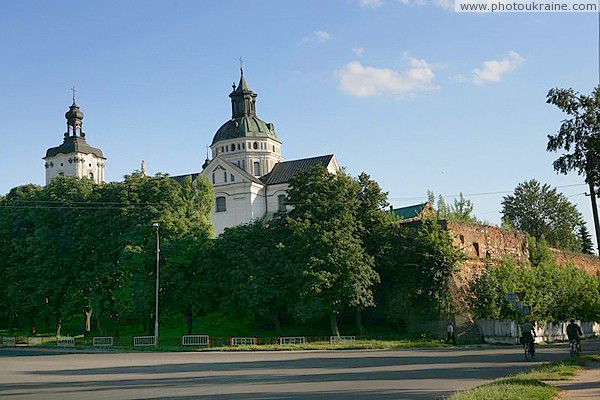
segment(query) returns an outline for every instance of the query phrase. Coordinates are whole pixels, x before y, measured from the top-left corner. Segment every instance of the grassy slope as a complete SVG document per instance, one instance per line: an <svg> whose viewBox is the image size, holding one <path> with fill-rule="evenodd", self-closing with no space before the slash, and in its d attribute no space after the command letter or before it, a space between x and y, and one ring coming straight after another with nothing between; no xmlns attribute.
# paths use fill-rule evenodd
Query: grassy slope
<svg viewBox="0 0 600 400"><path fill-rule="evenodd" d="M569 380L584 366L586 361L596 359L592 357L582 357L561 362L545 364L526 373L521 373L505 378L500 379L488 384L463 392L458 393L452 396L450 400L545 400L554 398L559 393L557 389L543 382L544 381Z"/></svg>

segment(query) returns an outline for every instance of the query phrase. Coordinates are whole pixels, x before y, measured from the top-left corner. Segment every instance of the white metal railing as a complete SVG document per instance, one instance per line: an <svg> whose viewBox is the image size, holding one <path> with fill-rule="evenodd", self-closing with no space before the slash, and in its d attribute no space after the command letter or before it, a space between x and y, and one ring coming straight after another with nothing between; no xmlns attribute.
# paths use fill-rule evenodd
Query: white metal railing
<svg viewBox="0 0 600 400"><path fill-rule="evenodd" d="M305 344L306 342L306 337L279 337L278 339L278 343L279 345L300 344Z"/></svg>
<svg viewBox="0 0 600 400"><path fill-rule="evenodd" d="M240 346L257 345L259 340L255 337L231 337L230 340L230 345L233 346Z"/></svg>
<svg viewBox="0 0 600 400"><path fill-rule="evenodd" d="M356 337L354 336L330 336L330 344L342 344L355 343L356 341Z"/></svg>
<svg viewBox="0 0 600 400"><path fill-rule="evenodd" d="M143 347L156 346L156 337L154 336L139 336L133 338L133 346L136 347Z"/></svg>
<svg viewBox="0 0 600 400"><path fill-rule="evenodd" d="M63 337L57 337L57 343L56 343L58 347L74 347L75 345L75 338L73 337L61 336Z"/></svg>
<svg viewBox="0 0 600 400"><path fill-rule="evenodd" d="M210 346L210 337L207 335L186 335L182 336L182 346Z"/></svg>
<svg viewBox="0 0 600 400"><path fill-rule="evenodd" d="M0 343L1 346L15 346L16 344L16 337L12 336L2 336L2 339Z"/></svg>
<svg viewBox="0 0 600 400"><path fill-rule="evenodd" d="M113 341L114 343L113 337L94 337L93 340L93 346L98 347L109 347L113 346Z"/></svg>
<svg viewBox="0 0 600 400"><path fill-rule="evenodd" d="M43 338L41 337L28 337L27 340L27 344L31 346L32 345L41 345L43 342Z"/></svg>

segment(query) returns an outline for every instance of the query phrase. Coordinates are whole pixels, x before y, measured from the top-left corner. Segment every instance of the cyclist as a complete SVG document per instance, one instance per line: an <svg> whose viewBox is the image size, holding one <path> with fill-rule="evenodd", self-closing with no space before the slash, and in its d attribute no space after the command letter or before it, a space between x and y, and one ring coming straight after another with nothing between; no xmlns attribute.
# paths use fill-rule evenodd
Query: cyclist
<svg viewBox="0 0 600 400"><path fill-rule="evenodd" d="M528 320L521 325L522 335L522 340L524 345L528 345L530 348L531 355L534 356L535 354L535 350L534 337L536 336L534 327Z"/></svg>
<svg viewBox="0 0 600 400"><path fill-rule="evenodd" d="M568 324L566 329L569 342L574 344L576 349L580 349L580 339L583 335L581 328L575 321L574 319L571 319L569 324Z"/></svg>

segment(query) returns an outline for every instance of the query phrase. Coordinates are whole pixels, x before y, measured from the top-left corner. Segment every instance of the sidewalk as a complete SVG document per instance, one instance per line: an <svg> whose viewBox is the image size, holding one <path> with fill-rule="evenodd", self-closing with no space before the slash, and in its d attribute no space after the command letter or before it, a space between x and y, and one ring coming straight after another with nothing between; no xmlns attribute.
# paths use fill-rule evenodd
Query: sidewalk
<svg viewBox="0 0 600 400"><path fill-rule="evenodd" d="M560 399L600 399L600 362L592 362L584 370L576 375L573 380L565 381L559 381L545 382L563 390L560 396Z"/></svg>

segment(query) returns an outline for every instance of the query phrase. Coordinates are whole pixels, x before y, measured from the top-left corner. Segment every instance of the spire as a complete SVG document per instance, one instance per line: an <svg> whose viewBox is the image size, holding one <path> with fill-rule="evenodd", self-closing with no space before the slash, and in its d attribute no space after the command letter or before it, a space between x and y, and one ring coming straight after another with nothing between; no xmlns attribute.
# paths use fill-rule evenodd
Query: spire
<svg viewBox="0 0 600 400"><path fill-rule="evenodd" d="M202 166L203 170L204 169L208 166L210 162L209 155L209 147L207 144L206 149L206 157L205 161Z"/></svg>
<svg viewBox="0 0 600 400"><path fill-rule="evenodd" d="M240 81L236 91L240 92L247 91L251 91L245 79L244 74L243 65L243 61L241 57L239 58L240 64Z"/></svg>
<svg viewBox="0 0 600 400"><path fill-rule="evenodd" d="M74 84L71 89L72 93L73 93L72 96L73 104L76 104L76 96L75 94L77 90L76 91Z"/></svg>
<svg viewBox="0 0 600 400"><path fill-rule="evenodd" d="M232 119L248 116L256 116L255 103L257 95L249 87L246 81L244 74L242 59L240 57L240 78L239 83L236 88L233 84L233 90L229 96L232 101Z"/></svg>

